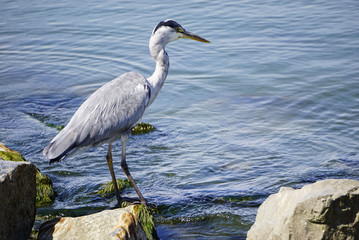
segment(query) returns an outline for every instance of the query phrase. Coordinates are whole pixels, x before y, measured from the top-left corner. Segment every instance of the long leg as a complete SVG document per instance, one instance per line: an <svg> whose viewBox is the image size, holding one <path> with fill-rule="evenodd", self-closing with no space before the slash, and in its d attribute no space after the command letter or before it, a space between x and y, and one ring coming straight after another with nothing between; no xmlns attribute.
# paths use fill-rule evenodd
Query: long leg
<svg viewBox="0 0 359 240"><path fill-rule="evenodd" d="M121 166L124 172L134 188L137 194L140 199L141 203L142 204L147 207L147 205L146 200L145 200L131 175L128 168L126 160L126 141L128 137L129 136L123 136L121 137L122 143L122 155Z"/></svg>
<svg viewBox="0 0 359 240"><path fill-rule="evenodd" d="M113 167L112 152L111 154L112 147L112 143L109 143L107 156L106 157L107 163L111 174L113 185L114 183L114 188L116 196L118 203L119 206L121 206L122 199L119 193L119 192L115 175Z"/></svg>

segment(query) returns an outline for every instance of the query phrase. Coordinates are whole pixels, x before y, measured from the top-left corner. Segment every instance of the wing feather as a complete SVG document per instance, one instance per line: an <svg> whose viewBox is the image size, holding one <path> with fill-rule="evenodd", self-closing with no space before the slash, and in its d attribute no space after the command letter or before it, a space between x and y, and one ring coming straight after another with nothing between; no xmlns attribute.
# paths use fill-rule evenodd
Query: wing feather
<svg viewBox="0 0 359 240"><path fill-rule="evenodd" d="M151 87L147 80L139 73L131 72L122 75L107 83L92 94L79 108L75 113L67 125L50 143L43 151L44 155L51 159L55 159L59 160L64 157L67 153L79 147L89 147L116 140L122 135L130 131L131 127L139 121L149 103L151 92Z"/></svg>

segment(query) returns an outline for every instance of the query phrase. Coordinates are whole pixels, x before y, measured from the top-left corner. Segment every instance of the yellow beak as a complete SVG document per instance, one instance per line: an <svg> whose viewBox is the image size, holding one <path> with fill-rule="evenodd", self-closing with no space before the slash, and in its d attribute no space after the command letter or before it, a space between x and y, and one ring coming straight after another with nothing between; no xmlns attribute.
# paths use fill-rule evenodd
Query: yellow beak
<svg viewBox="0 0 359 240"><path fill-rule="evenodd" d="M202 42L206 43L210 43L210 41L206 40L207 39L201 37L198 35L188 31L185 30L180 32L183 34L183 38L187 38Z"/></svg>

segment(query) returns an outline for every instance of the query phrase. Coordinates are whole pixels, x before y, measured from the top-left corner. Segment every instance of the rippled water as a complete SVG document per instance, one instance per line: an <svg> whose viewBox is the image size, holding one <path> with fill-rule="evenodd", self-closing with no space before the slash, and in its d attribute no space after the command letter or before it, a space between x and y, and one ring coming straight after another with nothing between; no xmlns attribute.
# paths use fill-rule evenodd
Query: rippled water
<svg viewBox="0 0 359 240"><path fill-rule="evenodd" d="M101 210L115 205L115 198L105 199L92 194L111 179L105 160L106 146L94 149L54 165L49 166L40 151L58 132L49 124L65 124L83 101L100 86L126 71L137 71L149 77L152 73L155 64L148 51L148 42L152 29L159 21L170 18L177 20L186 28L210 40L211 44L183 40L172 43L166 48L172 65L163 90L142 120L155 126L157 130L149 134L133 136L129 139L127 150L129 167L145 197L159 206L159 213L156 217L160 239L243 239L254 220L258 207L268 195L278 191L281 186L301 187L305 184L328 178L347 178L359 180L359 1L269 1L211 1L141 2L93 1L86 3L71 1L46 1L26 2L2 1L0 12L0 141L19 151L53 179L58 196L53 205L37 209L40 214L60 214L74 216ZM120 168L120 144L116 143L114 149L117 177L125 178ZM127 190L124 195L135 196L134 190Z"/></svg>

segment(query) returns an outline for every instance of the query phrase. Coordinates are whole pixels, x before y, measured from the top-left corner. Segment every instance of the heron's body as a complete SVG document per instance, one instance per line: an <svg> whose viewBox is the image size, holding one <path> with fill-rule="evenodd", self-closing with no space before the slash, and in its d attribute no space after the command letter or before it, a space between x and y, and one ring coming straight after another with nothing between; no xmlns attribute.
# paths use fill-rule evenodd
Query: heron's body
<svg viewBox="0 0 359 240"><path fill-rule="evenodd" d="M95 147L104 143L108 143L116 140L124 134L128 134L133 126L142 116L150 101L152 88L147 80L139 73L131 72L122 75L104 85L96 91L80 106L67 125L51 142L45 150L47 157L53 161L59 160L69 153L77 148L82 148Z"/></svg>
<svg viewBox="0 0 359 240"><path fill-rule="evenodd" d="M159 23L152 33L149 46L151 55L156 60L156 68L152 76L147 79L140 74L135 72L126 73L107 83L92 94L79 108L75 113L67 125L50 143L43 151L44 155L50 160L50 163L61 160L67 155L81 148L95 147L104 143L109 143L107 159L113 181L115 182L115 177L112 165L112 155L111 153L112 143L120 137L122 140L122 157L121 166L134 187L142 203L146 203L134 182L128 170L125 155L125 144L132 127L138 122L143 115L146 109L154 100L161 89L168 74L169 59L164 47L170 42L176 40L181 37L187 37L204 42L208 41L192 33L185 31L179 24L172 20L168 20ZM119 202L122 201L115 184L116 195Z"/></svg>

